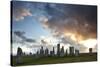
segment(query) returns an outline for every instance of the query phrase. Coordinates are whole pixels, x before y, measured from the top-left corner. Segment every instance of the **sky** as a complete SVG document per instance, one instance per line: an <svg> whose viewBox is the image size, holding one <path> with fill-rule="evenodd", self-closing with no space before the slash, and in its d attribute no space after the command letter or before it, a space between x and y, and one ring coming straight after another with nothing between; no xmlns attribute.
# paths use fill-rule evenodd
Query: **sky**
<svg viewBox="0 0 100 67"><path fill-rule="evenodd" d="M74 46L75 48L80 50L80 52L88 52L89 47L90 48L93 48L93 51L96 52L97 52L97 6L87 5L78 5L66 4L50 3L36 2L16 1L12 1L11 4L12 20L11 25L12 23L12 31L11 29L12 35L12 53L15 54L16 54L18 46L19 47L21 47L23 51L23 52L30 53L28 52L36 53L36 51L40 49L41 45L42 46L45 48L43 49L47 48L51 51L54 46L56 50L56 48L58 43L62 44L60 45L65 47L63 48L68 50L69 46Z"/></svg>

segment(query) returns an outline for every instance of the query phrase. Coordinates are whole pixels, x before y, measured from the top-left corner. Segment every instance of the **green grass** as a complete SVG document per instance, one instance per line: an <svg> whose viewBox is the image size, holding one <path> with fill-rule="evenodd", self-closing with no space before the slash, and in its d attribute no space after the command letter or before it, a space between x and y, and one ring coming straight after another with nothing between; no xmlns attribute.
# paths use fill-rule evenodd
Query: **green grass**
<svg viewBox="0 0 100 67"><path fill-rule="evenodd" d="M47 57L35 58L32 56L25 56L20 59L24 62L23 63L17 64L16 62L16 58L14 55L12 58L12 65L14 66L27 65L34 65L47 64L51 64L62 63L66 63L79 62L84 62L88 61L86 62L91 61L97 61L97 53L92 53L94 54L90 55L87 53L83 53L85 54L81 54L78 56L71 56L57 57Z"/></svg>

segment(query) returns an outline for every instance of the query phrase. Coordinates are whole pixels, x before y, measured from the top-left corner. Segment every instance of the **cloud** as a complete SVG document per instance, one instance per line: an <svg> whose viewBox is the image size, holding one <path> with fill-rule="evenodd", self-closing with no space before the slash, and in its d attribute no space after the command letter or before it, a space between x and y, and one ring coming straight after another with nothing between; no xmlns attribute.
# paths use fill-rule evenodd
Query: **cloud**
<svg viewBox="0 0 100 67"><path fill-rule="evenodd" d="M41 43L43 44L47 44L49 43L44 40L41 40Z"/></svg>
<svg viewBox="0 0 100 67"><path fill-rule="evenodd" d="M15 32L12 32L12 36L11 41L12 45L14 43L23 43L22 40L23 40L20 36L22 35L17 33L19 32L13 33Z"/></svg>
<svg viewBox="0 0 100 67"><path fill-rule="evenodd" d="M61 42L67 44L69 43L71 45L75 45L77 43L74 41L70 39L72 38L68 37L63 37L62 39L61 37Z"/></svg>
<svg viewBox="0 0 100 67"><path fill-rule="evenodd" d="M37 42L33 39L28 39L28 38L24 41L32 43L35 42Z"/></svg>
<svg viewBox="0 0 100 67"><path fill-rule="evenodd" d="M68 35L66 34L68 33L72 34L70 35L71 37L75 39L76 37L76 40L84 40L90 38L96 38L97 36L97 22L96 18L97 16L96 12L97 14L96 10L97 11L95 6L80 6L74 5L76 6L68 5L58 5L57 3L57 5L53 7L52 5L52 7L49 5L46 6L48 15L49 15L52 17L48 19L48 22L43 23L43 24L45 28L49 28L56 36L56 34L58 35L60 34L61 36L61 34L66 36L70 36Z"/></svg>
<svg viewBox="0 0 100 67"><path fill-rule="evenodd" d="M74 5L64 4L54 4L46 3L42 3L26 2L28 3L24 2L20 2L22 3L17 2L13 2L13 6L14 4L13 9L14 7L13 11L13 15L16 19L17 20L25 19L23 18L27 16L32 16L43 24L43 27L47 29L47 28L54 32L55 34L57 31L58 35L59 33L61 34L72 33L70 34L74 33L75 34L75 38L78 40L83 40L89 38L96 38L97 36L97 7L95 6L88 6L76 5L72 6ZM15 6L16 8L16 9L14 8Z"/></svg>
<svg viewBox="0 0 100 67"><path fill-rule="evenodd" d="M14 10L13 11L13 19L15 19L17 21L22 20L27 16L32 16L32 14L30 10L28 9L22 8L18 8Z"/></svg>
<svg viewBox="0 0 100 67"><path fill-rule="evenodd" d="M25 32L19 31L14 31L14 34L17 35L17 36L23 38L21 39L26 39L25 35L24 37Z"/></svg>
<svg viewBox="0 0 100 67"><path fill-rule="evenodd" d="M33 43L37 41L34 39L28 38L24 35L25 33L26 32L19 31L15 31L14 34L23 40L21 41L24 42ZM15 40L17 39L12 39Z"/></svg>

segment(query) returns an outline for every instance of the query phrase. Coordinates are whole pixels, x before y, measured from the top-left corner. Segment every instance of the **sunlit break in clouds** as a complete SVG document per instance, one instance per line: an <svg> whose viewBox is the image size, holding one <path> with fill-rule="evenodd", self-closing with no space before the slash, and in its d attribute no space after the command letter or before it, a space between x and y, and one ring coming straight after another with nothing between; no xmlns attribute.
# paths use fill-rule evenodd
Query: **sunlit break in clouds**
<svg viewBox="0 0 100 67"><path fill-rule="evenodd" d="M67 48L70 46L68 45L73 46L78 49L81 51L79 52L88 52L88 50L86 49L93 48L93 51L96 52L97 50L96 45L97 47L97 8L96 6L86 5L88 6L82 5L76 5L66 4L48 3L31 2L19 1L12 1L11 7L12 7L12 42L13 48L15 51L12 53L16 53L16 50L19 45L20 46L24 47L23 50L25 51L26 48L30 50L30 51L27 51L27 53L31 51L33 52L34 53L38 50L39 50L41 46L47 47L50 49L52 49L53 45L56 49L57 44L60 43L60 44L65 46L65 48Z"/></svg>

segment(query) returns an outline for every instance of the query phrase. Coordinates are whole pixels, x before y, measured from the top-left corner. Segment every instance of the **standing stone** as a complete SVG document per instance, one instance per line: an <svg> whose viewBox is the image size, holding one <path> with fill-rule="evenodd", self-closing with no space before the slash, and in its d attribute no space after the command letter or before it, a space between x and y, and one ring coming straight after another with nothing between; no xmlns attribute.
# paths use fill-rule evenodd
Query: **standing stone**
<svg viewBox="0 0 100 67"><path fill-rule="evenodd" d="M38 58L39 56L39 51L37 51L35 57ZM34 55L33 54L33 56L34 56Z"/></svg>
<svg viewBox="0 0 100 67"><path fill-rule="evenodd" d="M57 56L60 56L60 44L57 44Z"/></svg>
<svg viewBox="0 0 100 67"><path fill-rule="evenodd" d="M92 53L92 48L89 48L89 53Z"/></svg>
<svg viewBox="0 0 100 67"><path fill-rule="evenodd" d="M30 53L30 57L32 55L31 51Z"/></svg>
<svg viewBox="0 0 100 67"><path fill-rule="evenodd" d="M60 54L60 56L64 56L64 46L62 46Z"/></svg>
<svg viewBox="0 0 100 67"><path fill-rule="evenodd" d="M92 55L92 48L89 48L89 55Z"/></svg>
<svg viewBox="0 0 100 67"><path fill-rule="evenodd" d="M68 54L67 48L66 51L65 55L67 56Z"/></svg>
<svg viewBox="0 0 100 67"><path fill-rule="evenodd" d="M48 56L49 51L47 47L45 50L45 56Z"/></svg>
<svg viewBox="0 0 100 67"><path fill-rule="evenodd" d="M53 46L53 56L55 56L55 50Z"/></svg>
<svg viewBox="0 0 100 67"><path fill-rule="evenodd" d="M53 51L50 51L50 56L53 56Z"/></svg>
<svg viewBox="0 0 100 67"><path fill-rule="evenodd" d="M40 56L44 56L44 54L43 45L40 50Z"/></svg>
<svg viewBox="0 0 100 67"><path fill-rule="evenodd" d="M75 52L75 56L79 56L79 50L76 49Z"/></svg>
<svg viewBox="0 0 100 67"><path fill-rule="evenodd" d="M21 60L23 53L21 48L19 47L18 46L17 52L17 56L16 60L17 64L22 63L22 60Z"/></svg>
<svg viewBox="0 0 100 67"><path fill-rule="evenodd" d="M74 47L69 47L70 49L69 48L70 53L69 53L72 57L74 54Z"/></svg>

